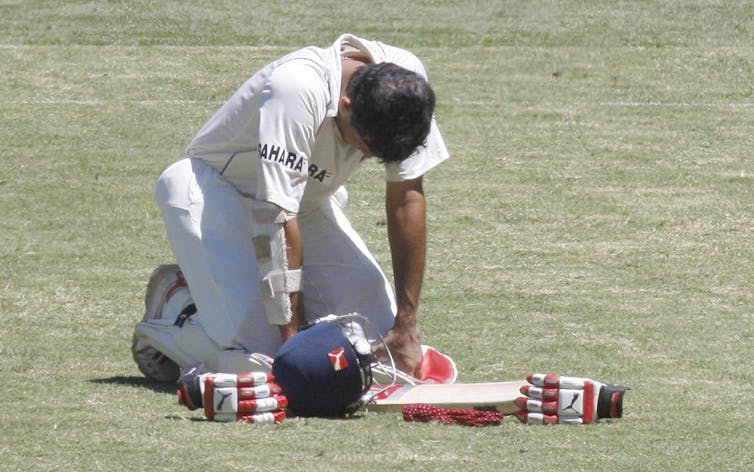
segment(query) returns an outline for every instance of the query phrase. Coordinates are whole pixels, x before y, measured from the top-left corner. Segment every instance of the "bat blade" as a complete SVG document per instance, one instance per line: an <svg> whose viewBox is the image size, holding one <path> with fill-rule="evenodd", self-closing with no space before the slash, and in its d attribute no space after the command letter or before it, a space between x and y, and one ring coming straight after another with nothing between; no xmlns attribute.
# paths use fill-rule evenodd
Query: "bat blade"
<svg viewBox="0 0 754 472"><path fill-rule="evenodd" d="M521 396L520 387L528 384L525 380L517 381L477 383L400 385L394 385L374 398L362 408L369 411L400 411L406 406L414 404L423 403L445 408L470 408L495 410L503 414L512 414L519 410L514 403L515 399ZM376 392L367 393L367 398Z"/></svg>

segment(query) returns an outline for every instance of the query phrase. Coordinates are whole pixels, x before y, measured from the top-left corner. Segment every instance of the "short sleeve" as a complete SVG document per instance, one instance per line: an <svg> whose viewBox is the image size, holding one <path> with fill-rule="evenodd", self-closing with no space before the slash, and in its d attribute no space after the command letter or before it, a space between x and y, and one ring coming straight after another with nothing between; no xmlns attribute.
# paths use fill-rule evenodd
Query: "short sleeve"
<svg viewBox="0 0 754 472"><path fill-rule="evenodd" d="M434 117L433 117L429 134L426 140L425 145L418 148L410 157L399 163L389 163L385 165L386 181L401 181L414 179L422 176L445 160L449 158L449 154Z"/></svg>

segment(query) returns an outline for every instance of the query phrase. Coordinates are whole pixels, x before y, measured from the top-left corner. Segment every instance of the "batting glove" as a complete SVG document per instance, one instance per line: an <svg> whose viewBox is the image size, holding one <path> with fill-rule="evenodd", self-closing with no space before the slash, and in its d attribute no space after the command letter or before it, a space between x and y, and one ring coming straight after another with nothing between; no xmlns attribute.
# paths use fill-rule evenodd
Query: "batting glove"
<svg viewBox="0 0 754 472"><path fill-rule="evenodd" d="M545 374L532 374L526 378L531 385L522 386L520 390L524 396L516 399L515 404L520 410L515 414L521 422L531 424L553 424L557 423L578 424L588 424L604 418L622 418L622 404L623 396L628 388L618 385L609 385L586 378L569 377Z"/></svg>
<svg viewBox="0 0 754 472"><path fill-rule="evenodd" d="M192 410L203 407L205 416L210 420L227 422L240 420L255 423L279 423L286 418L285 409L289 404L281 389L274 381L273 375L265 372L254 372L238 374L216 373L199 373L197 366L186 370L178 380L178 403Z"/></svg>

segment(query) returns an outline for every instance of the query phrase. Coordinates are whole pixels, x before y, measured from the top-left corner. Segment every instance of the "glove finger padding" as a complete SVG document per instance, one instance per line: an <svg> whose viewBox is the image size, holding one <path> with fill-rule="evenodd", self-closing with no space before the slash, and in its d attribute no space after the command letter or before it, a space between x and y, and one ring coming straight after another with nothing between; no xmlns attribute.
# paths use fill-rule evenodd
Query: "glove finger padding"
<svg viewBox="0 0 754 472"><path fill-rule="evenodd" d="M178 403L192 410L203 407L205 416L210 420L227 422L240 420L255 423L279 423L286 418L285 409L289 403L280 386L275 383L272 374L261 372L254 372L238 374L216 373L207 373L199 374L197 368L190 368L178 379Z"/></svg>
<svg viewBox="0 0 754 472"><path fill-rule="evenodd" d="M521 422L532 424L551 424L555 423L582 424L592 423L605 418L622 418L622 400L627 388L619 385L605 384L588 378L570 377L547 374L532 374L526 378L530 385L521 386L521 392L524 396L516 399L515 403L520 410L515 414Z"/></svg>

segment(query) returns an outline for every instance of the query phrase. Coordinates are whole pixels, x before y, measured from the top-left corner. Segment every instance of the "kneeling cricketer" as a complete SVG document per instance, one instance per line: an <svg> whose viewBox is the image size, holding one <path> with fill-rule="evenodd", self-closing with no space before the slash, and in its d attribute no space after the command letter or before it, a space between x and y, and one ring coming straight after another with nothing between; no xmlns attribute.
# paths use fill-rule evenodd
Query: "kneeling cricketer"
<svg viewBox="0 0 754 472"><path fill-rule="evenodd" d="M360 408L389 409L412 403L446 407L495 408L529 422L592 422L601 417L619 417L623 390L587 379L535 376L528 382L458 385L455 366L448 356L419 343L417 313L425 263L426 241L426 204L423 177L450 157L435 118L435 97L423 63L408 50L344 33L327 48L306 47L276 59L249 77L200 129L187 148L186 157L169 166L157 180L156 196L176 265L160 266L153 274L147 290L145 318L135 328L132 351L137 364L148 377L162 381L180 381L181 402L190 408L203 408L208 419L243 419L259 422L279 421L284 413L305 416L344 416ZM347 194L344 184L372 157L384 166L386 226L393 267L394 289L346 215Z"/></svg>

